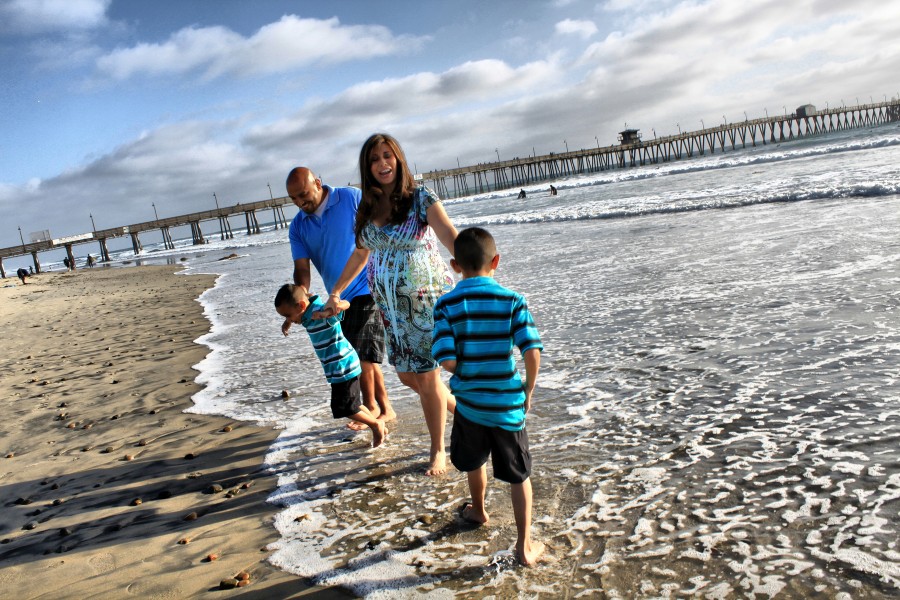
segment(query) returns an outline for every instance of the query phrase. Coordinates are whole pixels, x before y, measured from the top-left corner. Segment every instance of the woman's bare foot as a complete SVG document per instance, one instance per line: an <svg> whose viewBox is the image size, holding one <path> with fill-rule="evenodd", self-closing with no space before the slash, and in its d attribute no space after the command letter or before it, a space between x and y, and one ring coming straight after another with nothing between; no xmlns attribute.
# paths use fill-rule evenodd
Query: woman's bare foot
<svg viewBox="0 0 900 600"><path fill-rule="evenodd" d="M387 428L383 422L376 420L376 426L372 428L373 439L372 443L372 447L375 448L381 446L387 436L388 432Z"/></svg>
<svg viewBox="0 0 900 600"><path fill-rule="evenodd" d="M446 454L443 450L431 457L430 465L428 469L425 473L426 476L435 476L444 474L447 470L446 463Z"/></svg>
<svg viewBox="0 0 900 600"><path fill-rule="evenodd" d="M460 510L460 516L466 521L478 525L486 525L489 521L489 515L482 509L478 509L470 502L465 502Z"/></svg>
<svg viewBox="0 0 900 600"><path fill-rule="evenodd" d="M518 560L523 566L530 567L536 565L540 556L542 555L545 549L545 545L540 542L531 542L520 548L517 541L516 550L516 556Z"/></svg>

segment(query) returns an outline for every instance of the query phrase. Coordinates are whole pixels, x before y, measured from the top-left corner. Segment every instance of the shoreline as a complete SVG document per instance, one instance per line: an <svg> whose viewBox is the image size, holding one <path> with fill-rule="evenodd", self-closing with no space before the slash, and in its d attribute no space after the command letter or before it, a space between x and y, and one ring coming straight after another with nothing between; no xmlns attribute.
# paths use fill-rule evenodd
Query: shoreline
<svg viewBox="0 0 900 600"><path fill-rule="evenodd" d="M223 593L252 597L352 597L342 590L318 588L269 564L267 546L281 538L272 523L279 508L267 502L278 481L261 463L280 431L222 417L186 413L200 387L195 366L211 351L194 341L210 330L198 297L215 283L215 275L177 275L178 266L165 265L43 273L0 289L0 321L3 325L2 392L7 399L4 442L0 448L3 515L0 519L0 587L23 597L196 597L219 592L221 582L243 571L250 574L250 585Z"/></svg>

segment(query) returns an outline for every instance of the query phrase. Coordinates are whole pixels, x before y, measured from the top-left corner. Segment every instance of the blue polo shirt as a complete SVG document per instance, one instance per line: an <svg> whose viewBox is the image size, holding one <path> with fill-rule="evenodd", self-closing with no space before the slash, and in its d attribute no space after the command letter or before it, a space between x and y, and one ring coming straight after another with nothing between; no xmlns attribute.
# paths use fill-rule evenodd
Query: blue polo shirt
<svg viewBox="0 0 900 600"><path fill-rule="evenodd" d="M289 237L293 260L309 259L321 276L326 287L326 292L330 292L342 273L348 259L356 248L354 232L354 226L358 207L361 200L361 190L350 187L331 187L326 185L322 187L329 192L325 200L326 206L322 216L310 215L301 210L292 220L289 230ZM342 299L349 301L358 296L370 294L365 267L361 272L341 294Z"/></svg>
<svg viewBox="0 0 900 600"><path fill-rule="evenodd" d="M523 296L500 285L492 277L471 277L458 282L453 290L440 297L435 306L432 354L437 361L457 360L457 367L449 383L457 402L456 410L467 419L485 426L517 431L524 427L526 418L524 384L516 367L513 352L514 345L523 353L531 349L543 349L534 321Z"/></svg>

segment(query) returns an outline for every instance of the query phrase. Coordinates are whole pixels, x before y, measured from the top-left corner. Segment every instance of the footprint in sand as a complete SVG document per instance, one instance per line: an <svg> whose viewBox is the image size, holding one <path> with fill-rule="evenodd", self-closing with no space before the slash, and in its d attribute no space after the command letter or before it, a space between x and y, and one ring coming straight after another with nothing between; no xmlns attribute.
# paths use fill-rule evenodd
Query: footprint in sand
<svg viewBox="0 0 900 600"><path fill-rule="evenodd" d="M116 564L114 556L108 553L102 553L104 554L99 554L92 557L88 560L88 564L94 573L98 575L108 573L116 569Z"/></svg>

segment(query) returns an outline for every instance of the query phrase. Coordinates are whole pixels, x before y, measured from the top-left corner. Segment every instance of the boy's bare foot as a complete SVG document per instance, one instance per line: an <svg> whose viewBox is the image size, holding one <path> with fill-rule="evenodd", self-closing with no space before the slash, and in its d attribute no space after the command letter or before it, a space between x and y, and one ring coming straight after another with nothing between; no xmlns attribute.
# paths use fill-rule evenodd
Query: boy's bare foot
<svg viewBox="0 0 900 600"><path fill-rule="evenodd" d="M372 446L374 448L381 446L385 439L387 435L388 431L385 425L381 421L376 421L376 427L372 428L373 439Z"/></svg>
<svg viewBox="0 0 900 600"><path fill-rule="evenodd" d="M425 476L435 476L444 474L447 470L446 463L446 454L443 450L431 457L430 467L425 472Z"/></svg>
<svg viewBox="0 0 900 600"><path fill-rule="evenodd" d="M396 413L392 410L381 414L377 418L385 422L388 422L396 419Z"/></svg>
<svg viewBox="0 0 900 600"><path fill-rule="evenodd" d="M540 542L532 542L523 548L520 548L517 541L516 550L516 556L518 560L523 566L530 567L536 565L540 556L542 555L545 549L545 545Z"/></svg>
<svg viewBox="0 0 900 600"><path fill-rule="evenodd" d="M486 525L489 521L489 515L482 509L476 509L474 505L470 502L465 502L460 509L459 514L467 522L478 525Z"/></svg>
<svg viewBox="0 0 900 600"><path fill-rule="evenodd" d="M363 423L351 420L347 424L347 428L353 431L360 431L364 430L369 427Z"/></svg>

